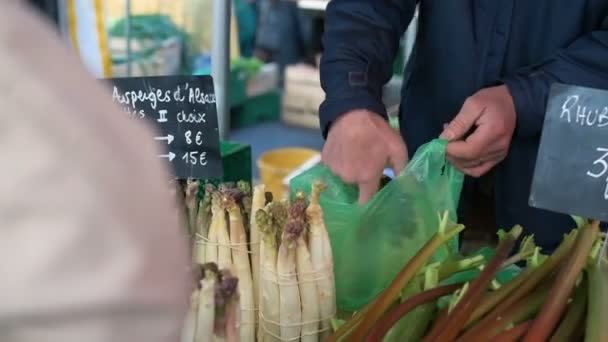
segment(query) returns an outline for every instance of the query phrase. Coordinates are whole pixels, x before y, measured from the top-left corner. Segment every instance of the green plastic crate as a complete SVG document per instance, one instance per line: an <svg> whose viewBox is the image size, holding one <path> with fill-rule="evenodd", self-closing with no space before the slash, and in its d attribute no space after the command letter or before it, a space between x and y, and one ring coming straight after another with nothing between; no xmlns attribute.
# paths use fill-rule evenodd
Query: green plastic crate
<svg viewBox="0 0 608 342"><path fill-rule="evenodd" d="M245 180L251 183L252 177L252 159L251 146L231 141L221 141L220 148L223 165L223 182L236 182L241 180Z"/></svg>
<svg viewBox="0 0 608 342"><path fill-rule="evenodd" d="M272 91L265 94L250 98L243 102L240 106L234 107L231 110L231 128L244 128L253 126L259 123L271 121L278 121L280 117L280 104L281 98L278 91Z"/></svg>

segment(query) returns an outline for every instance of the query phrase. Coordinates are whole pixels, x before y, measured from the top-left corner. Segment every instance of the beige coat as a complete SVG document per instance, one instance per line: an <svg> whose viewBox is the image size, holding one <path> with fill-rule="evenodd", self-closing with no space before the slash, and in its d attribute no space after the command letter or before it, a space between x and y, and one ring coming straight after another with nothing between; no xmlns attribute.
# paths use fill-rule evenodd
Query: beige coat
<svg viewBox="0 0 608 342"><path fill-rule="evenodd" d="M177 341L183 314L187 311L188 296L187 247L168 190L168 173L156 157L157 151L149 127L128 119L112 105L108 90L92 79L80 62L42 21L11 0L1 0L0 5L0 342L58 342Z"/></svg>

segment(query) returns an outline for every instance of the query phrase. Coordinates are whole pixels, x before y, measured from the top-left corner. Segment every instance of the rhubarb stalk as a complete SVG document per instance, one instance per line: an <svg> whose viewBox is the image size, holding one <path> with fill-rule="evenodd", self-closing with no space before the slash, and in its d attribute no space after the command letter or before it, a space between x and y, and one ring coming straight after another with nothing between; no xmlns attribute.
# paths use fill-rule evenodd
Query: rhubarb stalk
<svg viewBox="0 0 608 342"><path fill-rule="evenodd" d="M453 284L439 287L426 291L412 297L403 303L400 304L382 317L382 318L367 337L365 341L368 342L381 341L390 328L404 316L412 310L420 305L436 300L441 297L452 293L460 287L460 284Z"/></svg>
<svg viewBox="0 0 608 342"><path fill-rule="evenodd" d="M493 342L515 342L519 341L528 330L532 324L532 320L528 320L519 324L497 336L493 340Z"/></svg>
<svg viewBox="0 0 608 342"><path fill-rule="evenodd" d="M567 234L564 238L557 250L536 268L528 267L510 281L503 285L499 290L488 293L482 300L469 319L467 326L470 326L491 311L501 312L526 295L551 274L554 270L564 259L570 255L572 247L576 239L578 232L574 230Z"/></svg>
<svg viewBox="0 0 608 342"><path fill-rule="evenodd" d="M440 325L436 325L429 335L425 339L425 341L450 341L457 337L460 331L468 320L471 314L482 298L482 294L488 287L490 283L511 251L522 231L521 226L515 226L512 230L503 237L497 249L496 253L477 278L473 281L461 300L457 304L453 311L449 313L445 324Z"/></svg>
<svg viewBox="0 0 608 342"><path fill-rule="evenodd" d="M604 255L605 251L603 247L599 254L591 259L591 263L588 267L588 309L586 325L586 337L585 341L592 342L608 341L608 329L605 321L608 316L608 264Z"/></svg>
<svg viewBox="0 0 608 342"><path fill-rule="evenodd" d="M395 301L404 287L419 271L422 268L441 246L463 230L465 226L459 225L450 225L447 211L440 220L439 230L406 265L398 274L389 286L374 302L367 314L360 323L354 330L351 336L357 339L361 339L368 334L372 327L384 313ZM335 340L340 336L335 336L329 340Z"/></svg>
<svg viewBox="0 0 608 342"><path fill-rule="evenodd" d="M549 338L559 321L566 307L568 298L574 287L577 280L587 261L588 256L595 240L599 233L599 222L595 221L593 224L589 224L581 229L577 238L573 251L569 256L564 265L560 268L556 278L559 280L555 282L539 314L536 318L523 340L524 342L543 341Z"/></svg>
<svg viewBox="0 0 608 342"><path fill-rule="evenodd" d="M515 325L519 323L532 318L540 309L546 297L549 290L549 286L544 286L529 294L498 315L491 315L487 321L476 325L456 340L458 342L480 342L491 341L507 327L511 325Z"/></svg>
<svg viewBox="0 0 608 342"><path fill-rule="evenodd" d="M551 338L549 342L568 342L577 340L577 327L584 323L587 304L587 296L588 292L587 283L587 278L583 277L575 292L573 299L569 305L566 313L560 324Z"/></svg>

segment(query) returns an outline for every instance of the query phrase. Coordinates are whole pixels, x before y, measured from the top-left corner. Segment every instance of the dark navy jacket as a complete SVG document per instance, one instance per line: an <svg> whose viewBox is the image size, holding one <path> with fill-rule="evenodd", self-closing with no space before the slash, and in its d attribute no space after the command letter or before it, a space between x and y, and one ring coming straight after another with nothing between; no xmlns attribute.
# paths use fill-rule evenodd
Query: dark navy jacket
<svg viewBox="0 0 608 342"><path fill-rule="evenodd" d="M381 88L390 78L399 40L413 15L416 3L420 3L417 41L406 71L400 115L401 129L411 155L422 144L438 136L443 126L455 116L466 98L482 88L505 83L513 96L517 114L517 127L508 157L495 168L495 193L498 225L507 228L515 224L522 224L528 233L535 233L537 242L551 251L561 240L563 233L573 228L573 222L566 216L535 209L527 205L549 86L556 82L608 89L608 0L332 0L326 13L325 49L321 65L321 81L327 96L320 109L320 117L324 135L338 115L352 109L364 108L386 116L386 111L381 101Z"/></svg>

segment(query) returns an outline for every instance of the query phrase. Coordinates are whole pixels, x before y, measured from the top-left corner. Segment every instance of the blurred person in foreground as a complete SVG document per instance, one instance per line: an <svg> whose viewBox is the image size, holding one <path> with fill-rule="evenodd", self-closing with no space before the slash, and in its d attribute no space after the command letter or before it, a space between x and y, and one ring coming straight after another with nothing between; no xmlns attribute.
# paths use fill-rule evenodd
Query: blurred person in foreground
<svg viewBox="0 0 608 342"><path fill-rule="evenodd" d="M0 7L0 150L2 169L0 182L0 342L64 342L79 341L94 342L177 341L188 304L188 264L186 240L180 233L177 214L169 193L168 174L156 157L157 153L150 130L123 115L111 102L110 92L86 73L79 60L53 33L54 29L18 1L1 1Z"/></svg>
<svg viewBox="0 0 608 342"><path fill-rule="evenodd" d="M334 0L329 3L326 14L325 49L321 64L321 81L327 97L320 109L320 121L326 141L323 152L323 161L345 181L359 185L361 204L375 196L384 166L391 165L397 174L407 165L408 159L423 144L439 136L448 140L447 150L448 160L468 176L477 177L493 172L497 226L507 228L519 223L530 233L534 233L537 243L548 251L554 249L574 224L568 216L531 208L528 201L548 93L553 82L608 89L608 0L467 0L455 1L433 0ZM416 43L405 73L400 112L400 135L388 126L386 110L381 100L382 87L391 78L394 58L398 50L400 38L412 19L417 3L419 7L419 23Z"/></svg>

